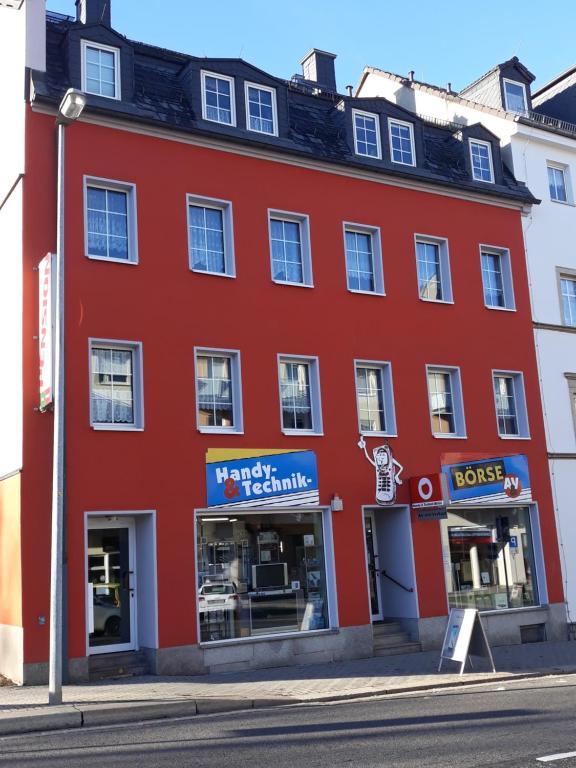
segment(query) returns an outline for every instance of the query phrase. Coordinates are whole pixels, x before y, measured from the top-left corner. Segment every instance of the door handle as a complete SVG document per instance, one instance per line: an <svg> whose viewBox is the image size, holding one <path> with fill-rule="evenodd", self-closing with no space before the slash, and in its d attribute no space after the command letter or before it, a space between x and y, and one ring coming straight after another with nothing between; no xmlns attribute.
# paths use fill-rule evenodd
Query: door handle
<svg viewBox="0 0 576 768"><path fill-rule="evenodd" d="M122 575L122 585L124 589L128 591L133 595L135 589L130 586L130 577L135 572L131 571L125 571Z"/></svg>

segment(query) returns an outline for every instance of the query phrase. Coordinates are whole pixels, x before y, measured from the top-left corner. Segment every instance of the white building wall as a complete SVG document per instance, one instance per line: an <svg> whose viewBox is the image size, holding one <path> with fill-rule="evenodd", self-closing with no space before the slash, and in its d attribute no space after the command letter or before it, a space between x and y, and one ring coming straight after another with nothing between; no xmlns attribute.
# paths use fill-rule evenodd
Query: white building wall
<svg viewBox="0 0 576 768"><path fill-rule="evenodd" d="M2 119L0 125L0 371L0 478L20 469L22 464L22 206L25 165L25 66L45 69L45 0L25 0L20 7L0 6L0 71L2 75Z"/></svg>
<svg viewBox="0 0 576 768"><path fill-rule="evenodd" d="M566 596L572 621L576 621L576 494L573 489L576 482L576 431L565 373L576 373L576 332L564 330L558 276L559 269L576 270L576 140L519 123L513 115L464 104L461 100L445 98L441 92L406 86L377 72L369 72L357 96L382 96L420 115L463 124L481 123L500 138L504 160L518 179L526 184L535 197L541 200L523 220L523 225L533 318L536 324L556 325L557 329L535 329L535 336L548 450L551 454L550 465L563 567ZM565 166L568 185L568 204L550 200L547 166L548 161ZM564 454L562 459L555 459L553 454Z"/></svg>

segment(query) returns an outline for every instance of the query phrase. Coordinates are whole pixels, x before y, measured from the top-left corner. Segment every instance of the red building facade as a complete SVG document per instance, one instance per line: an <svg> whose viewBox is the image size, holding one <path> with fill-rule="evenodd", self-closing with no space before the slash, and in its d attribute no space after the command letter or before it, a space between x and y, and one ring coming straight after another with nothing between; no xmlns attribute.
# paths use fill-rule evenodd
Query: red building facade
<svg viewBox="0 0 576 768"><path fill-rule="evenodd" d="M35 87L26 114L26 177L24 183L24 325L23 460L20 472L0 482L5 536L10 522L20 535L21 581L3 605L1 623L15 623L21 606L23 681L43 680L47 670L49 582L52 414L35 410L38 400L37 263L55 247L54 106L67 86L78 86L73 62L62 76L50 42L105 51L118 48L115 77L124 90L121 98L92 94L82 119L66 129L66 628L71 678L86 679L104 653L143 651L151 672L181 674L372 655L375 623L392 618L425 649L439 646L450 606L479 607L493 642L521 642L524 627L539 626L550 640L563 631L563 595L544 439L520 215L534 200L503 168L498 145L480 125L462 137L450 126L432 126L381 99L355 100L306 83L286 84L233 59L190 64L189 58L121 41L106 25L50 17L47 74L31 73ZM493 465L514 478L505 459L521 463L522 496L511 495L469 477L474 501L463 504L452 487L444 519L421 519L411 507L408 479L460 466L462 474ZM197 128L177 124L174 105L157 84L150 116L136 115L129 94L124 46L132 47L135 94L152 64L191 89ZM375 472L357 443L363 433L368 453L386 443L403 468L393 503L376 503ZM478 179L470 143L489 148L493 181ZM219 85L231 81L236 103L216 98L223 122L204 116ZM332 154L303 145L323 123ZM261 100L257 118L250 103L272 91L274 100ZM318 72L333 59L315 51ZM228 111L235 111L235 126L226 124ZM452 172L459 151L462 174ZM1 567L14 569L16 554Z"/></svg>

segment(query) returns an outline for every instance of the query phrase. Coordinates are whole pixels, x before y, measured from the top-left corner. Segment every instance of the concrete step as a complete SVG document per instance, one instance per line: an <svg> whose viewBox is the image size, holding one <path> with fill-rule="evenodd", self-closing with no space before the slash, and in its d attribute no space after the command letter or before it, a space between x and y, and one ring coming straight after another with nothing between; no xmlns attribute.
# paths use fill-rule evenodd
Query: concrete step
<svg viewBox="0 0 576 768"><path fill-rule="evenodd" d="M133 652L124 652L94 655L90 657L89 664L89 680L91 681L125 677L138 676L150 674L149 664L145 653L141 651L135 651Z"/></svg>
<svg viewBox="0 0 576 768"><path fill-rule="evenodd" d="M388 634L393 634L403 632L402 628L399 622L390 621L372 625L374 638L375 637Z"/></svg>
<svg viewBox="0 0 576 768"><path fill-rule="evenodd" d="M412 642L409 636L404 632L395 632L374 637L374 648L381 648L395 646Z"/></svg>
<svg viewBox="0 0 576 768"><path fill-rule="evenodd" d="M401 644L379 648L375 648L373 654L376 657L395 655L417 653L421 652L422 648L420 642L406 642Z"/></svg>

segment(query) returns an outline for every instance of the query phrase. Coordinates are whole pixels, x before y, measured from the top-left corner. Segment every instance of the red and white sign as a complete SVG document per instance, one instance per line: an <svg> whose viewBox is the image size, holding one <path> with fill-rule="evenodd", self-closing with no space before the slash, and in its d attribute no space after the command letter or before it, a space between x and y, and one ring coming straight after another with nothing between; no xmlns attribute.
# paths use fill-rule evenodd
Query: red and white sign
<svg viewBox="0 0 576 768"><path fill-rule="evenodd" d="M413 509L429 509L442 507L446 506L448 498L448 490L445 475L441 473L425 475L410 478L411 505Z"/></svg>
<svg viewBox="0 0 576 768"><path fill-rule="evenodd" d="M39 377L40 399L40 410L45 410L53 401L53 354L54 322L53 277L55 258L53 254L47 254L41 261L39 265Z"/></svg>

